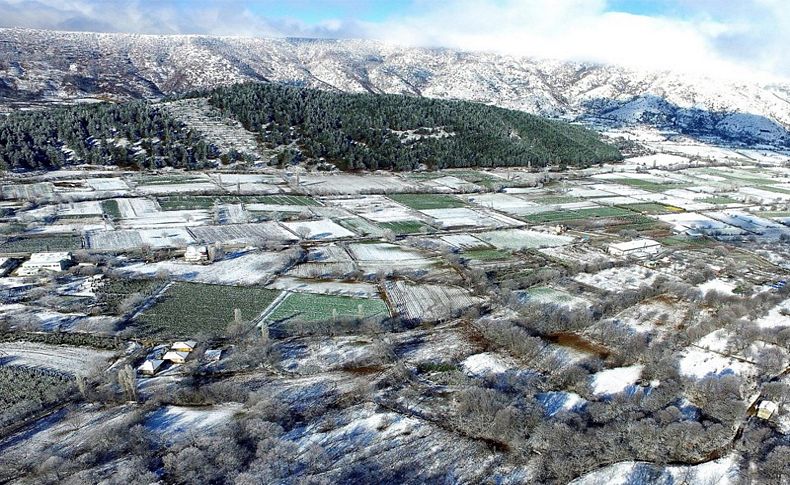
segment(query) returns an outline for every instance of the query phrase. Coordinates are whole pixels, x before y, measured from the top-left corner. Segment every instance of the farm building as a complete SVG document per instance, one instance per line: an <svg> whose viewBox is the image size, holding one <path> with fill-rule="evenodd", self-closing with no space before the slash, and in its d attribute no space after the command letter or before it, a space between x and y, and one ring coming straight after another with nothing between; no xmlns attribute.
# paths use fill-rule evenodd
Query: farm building
<svg viewBox="0 0 790 485"><path fill-rule="evenodd" d="M208 261L208 248L204 245L192 245L187 247L185 253L184 258L187 262L194 263L202 263Z"/></svg>
<svg viewBox="0 0 790 485"><path fill-rule="evenodd" d="M42 252L31 254L30 259L22 264L17 273L21 276L28 276L37 274L42 271L53 271L57 272L65 270L71 264L72 260L71 252Z"/></svg>
<svg viewBox="0 0 790 485"><path fill-rule="evenodd" d="M189 355L189 352L173 351L172 350L163 355L163 360L169 361L175 364L183 364Z"/></svg>
<svg viewBox="0 0 790 485"><path fill-rule="evenodd" d="M767 400L762 400L757 408L757 416L762 419L769 419L777 412L778 408L777 404L775 402Z"/></svg>
<svg viewBox="0 0 790 485"><path fill-rule="evenodd" d="M625 257L646 258L660 253L662 247L661 244L656 241L649 239L637 239L631 241L620 243L610 244L608 247L609 253L615 256Z"/></svg>
<svg viewBox="0 0 790 485"><path fill-rule="evenodd" d="M210 349L205 351L204 356L205 360L209 362L215 362L220 360L221 359L222 349Z"/></svg>
<svg viewBox="0 0 790 485"><path fill-rule="evenodd" d="M150 359L152 360L147 360L137 368L139 374L151 376L155 375L162 366L165 360L157 359Z"/></svg>
<svg viewBox="0 0 790 485"><path fill-rule="evenodd" d="M171 351L184 352L188 353L193 351L197 344L197 341L180 341L172 344Z"/></svg>

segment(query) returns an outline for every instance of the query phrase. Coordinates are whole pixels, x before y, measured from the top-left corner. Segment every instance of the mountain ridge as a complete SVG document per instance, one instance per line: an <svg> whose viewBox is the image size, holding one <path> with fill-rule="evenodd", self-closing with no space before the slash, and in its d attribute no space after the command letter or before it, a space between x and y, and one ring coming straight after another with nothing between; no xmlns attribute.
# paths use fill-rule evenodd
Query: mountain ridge
<svg viewBox="0 0 790 485"><path fill-rule="evenodd" d="M250 81L276 83L349 92L404 94L435 98L474 101L551 117L619 125L643 124L672 129L692 135L711 136L753 144L762 143L785 146L790 145L790 84L725 81L666 72L643 72L615 66L516 57L486 53L465 52L444 48L399 47L371 40L237 38L196 35L163 36L159 35L63 32L0 28L0 106L20 107L27 103L62 102L99 98L119 99L152 98Z"/></svg>

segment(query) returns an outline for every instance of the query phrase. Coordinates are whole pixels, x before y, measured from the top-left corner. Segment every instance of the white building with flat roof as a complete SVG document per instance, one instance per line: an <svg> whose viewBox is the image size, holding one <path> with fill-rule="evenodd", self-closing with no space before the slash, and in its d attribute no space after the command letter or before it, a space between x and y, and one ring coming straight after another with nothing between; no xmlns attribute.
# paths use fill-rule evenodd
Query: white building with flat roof
<svg viewBox="0 0 790 485"><path fill-rule="evenodd" d="M608 249L609 253L615 256L624 257L647 258L661 252L662 246L659 242L649 239L635 239L635 240L619 243L609 244Z"/></svg>
<svg viewBox="0 0 790 485"><path fill-rule="evenodd" d="M72 255L68 252L41 252L31 254L29 260L22 263L17 272L20 276L29 276L38 274L43 271L59 272L65 270L72 262Z"/></svg>

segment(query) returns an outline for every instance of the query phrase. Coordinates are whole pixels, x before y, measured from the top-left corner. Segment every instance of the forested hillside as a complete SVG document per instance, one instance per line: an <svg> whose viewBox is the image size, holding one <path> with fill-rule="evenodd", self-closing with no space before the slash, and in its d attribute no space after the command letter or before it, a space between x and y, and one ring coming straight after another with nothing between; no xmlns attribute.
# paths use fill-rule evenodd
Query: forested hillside
<svg viewBox="0 0 790 485"><path fill-rule="evenodd" d="M616 148L601 142L596 134L584 128L542 118L521 112L470 102L442 100L396 95L350 94L296 88L278 85L251 83L213 90L209 99L211 104L239 120L248 130L261 133L264 142L269 148L290 145L296 148L282 154L286 161L303 158L324 159L345 169L383 169L410 170L424 163L430 168L513 166L560 164L580 165L618 159L620 155Z"/></svg>
<svg viewBox="0 0 790 485"><path fill-rule="evenodd" d="M171 166L185 168L198 168L207 166L209 160L218 157L216 150L157 107L141 100L120 104L81 105L70 107L12 113L0 121L0 160L4 169L23 170L50 170L72 163L111 164L141 168L153 168L161 166Z"/></svg>
<svg viewBox="0 0 790 485"><path fill-rule="evenodd" d="M284 163L327 161L342 169L381 169L410 170L424 164L431 168L486 166L543 166L547 164L585 165L620 158L617 149L600 141L596 134L584 128L519 112L470 102L437 100L406 96L335 93L269 84L244 84L208 92L192 93L191 97L205 97L226 117L238 119L246 129L259 135L262 144L276 154L273 162ZM142 169L166 166L195 169L216 165L221 158L241 159L238 153L221 154L210 137L204 137L171 115L159 105L141 101L120 104L81 105L36 111L13 113L0 121L0 161L6 170L50 170L72 163L111 164Z"/></svg>

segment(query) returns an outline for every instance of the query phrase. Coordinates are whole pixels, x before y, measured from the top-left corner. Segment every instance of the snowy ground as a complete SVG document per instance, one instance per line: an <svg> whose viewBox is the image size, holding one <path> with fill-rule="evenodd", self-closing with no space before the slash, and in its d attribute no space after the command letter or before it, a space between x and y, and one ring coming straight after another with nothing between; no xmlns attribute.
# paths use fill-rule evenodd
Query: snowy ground
<svg viewBox="0 0 790 485"><path fill-rule="evenodd" d="M65 373L77 375L86 375L96 370L102 370L110 365L111 360L116 353L112 351L100 350L87 347L78 347L63 345L54 345L20 341L0 343L0 365L19 365L51 369Z"/></svg>
<svg viewBox="0 0 790 485"><path fill-rule="evenodd" d="M154 263L136 263L124 267L123 271L133 275L148 276L153 276L163 270L172 278L176 280L214 284L239 285L255 285L266 281L271 278L274 273L284 267L285 261L282 254L277 252L253 252L244 254L232 255L220 261L210 264L203 265L174 261L166 261Z"/></svg>

